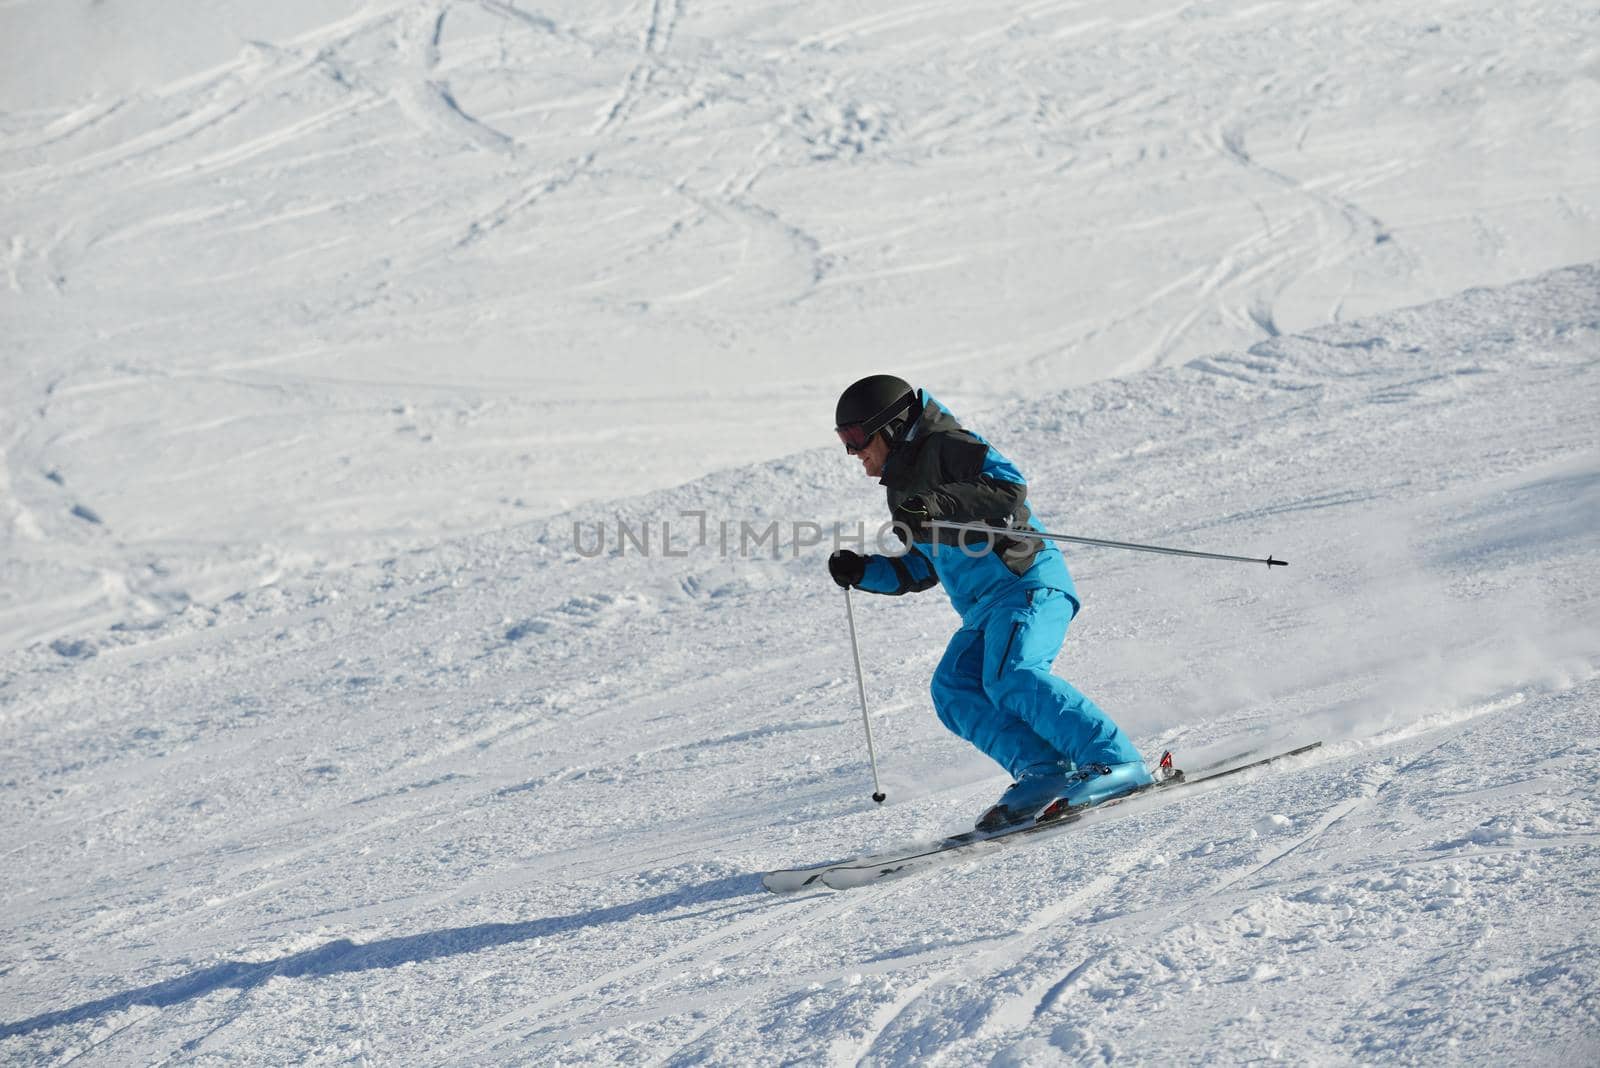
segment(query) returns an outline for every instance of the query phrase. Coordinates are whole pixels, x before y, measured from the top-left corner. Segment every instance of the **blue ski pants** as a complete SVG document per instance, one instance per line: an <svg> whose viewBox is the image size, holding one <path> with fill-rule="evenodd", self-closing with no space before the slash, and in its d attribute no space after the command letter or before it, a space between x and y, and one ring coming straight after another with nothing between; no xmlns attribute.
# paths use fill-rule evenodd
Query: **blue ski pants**
<svg viewBox="0 0 1600 1068"><path fill-rule="evenodd" d="M1134 745L1093 701L1051 671L1075 610L1074 602L1058 589L1019 590L955 633L931 681L934 707L945 726L995 760L1015 778L1036 765L1068 763L1079 766L1092 763L1116 764L1142 759Z"/></svg>

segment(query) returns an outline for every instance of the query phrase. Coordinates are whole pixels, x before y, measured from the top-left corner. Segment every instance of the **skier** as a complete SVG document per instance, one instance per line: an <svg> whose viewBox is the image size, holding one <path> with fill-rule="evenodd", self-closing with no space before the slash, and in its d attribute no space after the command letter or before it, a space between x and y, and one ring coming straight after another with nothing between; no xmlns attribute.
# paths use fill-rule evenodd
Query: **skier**
<svg viewBox="0 0 1600 1068"><path fill-rule="evenodd" d="M1000 764L1016 780L976 823L984 831L1029 821L1058 799L1074 807L1096 804L1152 782L1137 749L1097 705L1050 669L1080 602L1060 549L1046 540L1017 533L1044 529L1033 520L1022 473L981 436L966 429L932 396L891 375L872 375L853 384L838 399L835 430L850 454L859 458L867 475L883 483L895 529L908 548L901 556L865 555L841 549L829 556L829 572L838 585L891 596L923 591L942 583L962 621L932 678L932 700L943 724ZM994 536L931 527L935 521L981 523L997 528Z"/></svg>

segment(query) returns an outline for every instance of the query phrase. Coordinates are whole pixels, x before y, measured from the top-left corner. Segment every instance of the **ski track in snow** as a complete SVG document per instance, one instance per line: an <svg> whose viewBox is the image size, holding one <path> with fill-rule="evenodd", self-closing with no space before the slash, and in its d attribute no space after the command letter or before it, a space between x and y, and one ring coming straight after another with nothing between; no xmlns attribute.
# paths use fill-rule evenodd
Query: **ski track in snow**
<svg viewBox="0 0 1600 1068"><path fill-rule="evenodd" d="M4 185L6 450L18 522L6 532L13 598L0 604L0 646L53 640L79 623L227 595L310 561L337 565L655 488L815 443L816 415L867 359L938 377L949 399L969 409L1024 387L1043 392L1518 278L1592 257L1600 243L1591 11L1576 3L1503 6L1470 0L1439 12L1329 4L898 4L865 14L851 5L556 4L529 10L494 0L258 5L228 1L189 21L134 19L114 3L85 13L27 4L5 9L16 38L93 65L25 64L3 84L17 103L0 115L0 185ZM607 456L571 477L569 454Z"/></svg>
<svg viewBox="0 0 1600 1068"><path fill-rule="evenodd" d="M0 22L39 59L0 73L0 248L0 826L0 1062L21 1064L240 1063L1010 1064L1258 1061L1571 1064L1600 1061L1595 892L1600 531L1600 284L1593 12L1575 3L1406 5L906 2L886 7L436 0L262 7L226 1L206 16L141 24L119 5L0 4ZM1151 757L1170 747L1188 765L1318 737L1327 745L1287 767L1108 811L1105 820L858 891L765 895L760 872L914 842L964 824L1004 786L1000 774L936 723L926 686L954 620L941 594L857 601L888 805L873 807L838 594L790 523L879 523L882 496L817 428L842 382L880 368L915 376L1017 461L1051 530L1288 558L1283 572L1081 549L1068 553L1086 602L1057 667L1109 709ZM723 552L717 523L778 526L777 551ZM650 556L618 545L619 524L655 533Z"/></svg>

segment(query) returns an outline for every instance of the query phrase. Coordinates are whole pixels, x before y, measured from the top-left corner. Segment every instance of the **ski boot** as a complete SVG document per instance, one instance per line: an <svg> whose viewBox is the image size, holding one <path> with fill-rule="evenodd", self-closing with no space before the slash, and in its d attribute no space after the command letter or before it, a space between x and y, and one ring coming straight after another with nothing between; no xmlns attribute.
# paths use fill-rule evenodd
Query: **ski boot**
<svg viewBox="0 0 1600 1068"><path fill-rule="evenodd" d="M980 832L990 832L1029 822L1044 808L1064 793L1069 788L1077 773L1071 764L1043 764L1026 770L976 822L975 829Z"/></svg>
<svg viewBox="0 0 1600 1068"><path fill-rule="evenodd" d="M1065 818L1083 809L1129 794L1149 788L1155 781L1141 760L1115 764L1096 764L1086 765L1073 774L1069 783L1035 815L1037 822L1048 822Z"/></svg>

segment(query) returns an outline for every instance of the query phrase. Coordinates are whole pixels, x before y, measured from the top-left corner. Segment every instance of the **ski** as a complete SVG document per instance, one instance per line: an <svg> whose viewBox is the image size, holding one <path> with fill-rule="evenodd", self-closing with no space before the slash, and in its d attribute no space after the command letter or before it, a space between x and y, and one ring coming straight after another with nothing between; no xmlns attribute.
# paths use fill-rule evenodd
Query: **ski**
<svg viewBox="0 0 1600 1068"><path fill-rule="evenodd" d="M1297 756L1322 746L1322 741L1317 741L1255 759L1231 758L1195 775L1178 772L1140 789L1087 808L1057 814L1052 817L989 832L970 831L906 849L801 868L775 870L763 876L763 886L773 893L789 893L820 886L838 890L858 887L928 865L951 854L972 851L992 843L996 845L1068 828L1081 821L1085 816L1149 794L1200 785ZM1163 768L1169 767L1168 757L1163 757Z"/></svg>

